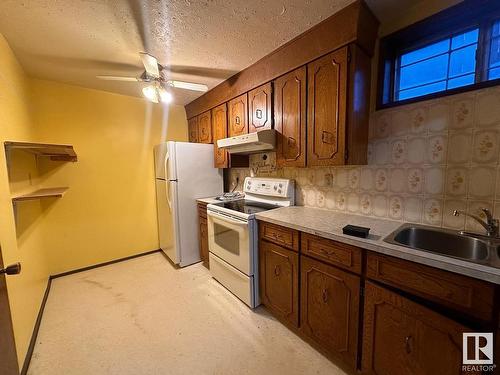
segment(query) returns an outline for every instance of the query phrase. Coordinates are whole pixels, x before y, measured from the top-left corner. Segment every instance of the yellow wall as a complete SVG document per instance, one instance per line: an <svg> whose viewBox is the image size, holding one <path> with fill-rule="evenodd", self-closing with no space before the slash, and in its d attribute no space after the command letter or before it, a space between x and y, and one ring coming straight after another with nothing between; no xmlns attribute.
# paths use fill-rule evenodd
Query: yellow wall
<svg viewBox="0 0 500 375"><path fill-rule="evenodd" d="M3 141L8 140L15 140L28 141L33 139L34 129L29 91L29 81L16 60L4 38L0 34L0 140L1 144L0 155L0 241L4 265L20 261L23 268L21 275L7 277L7 284L19 361L22 365L42 297L46 286L48 273L44 250L41 245L42 236L39 217L41 210L39 202L32 202L23 206L20 211L20 225L24 228L23 234L16 238L16 232L6 160L6 155L3 151ZM16 166L24 165L28 171L34 168L33 158L28 159L15 155L10 155L17 161ZM11 172L19 190L25 188L28 183L26 178L21 178L21 173L14 168ZM27 178L27 171L23 174Z"/></svg>
<svg viewBox="0 0 500 375"><path fill-rule="evenodd" d="M165 140L187 140L187 123L184 107L173 105L164 110L161 106L148 103L140 98L135 98L46 81L27 78L4 38L0 34L0 142L7 140L73 144L80 160L74 164L41 160L18 150L10 155L10 167L8 172L5 153L0 149L0 241L5 264L21 261L23 269L21 275L7 278L19 364L23 363L49 275L131 255L158 248L153 160L153 145ZM69 190L63 198L24 202L17 205L16 222L10 196L40 187L68 186Z"/></svg>
<svg viewBox="0 0 500 375"><path fill-rule="evenodd" d="M153 146L166 138L170 140L187 140L187 123L184 108L171 105L163 118L162 107L140 99L46 81L32 80L33 111L36 124L36 137L38 141L45 142L73 144L78 156L78 163L43 162L41 179L43 186L70 186L64 197L46 210L42 225L44 232L44 247L49 248L50 273L54 274L158 248L153 158Z"/></svg>

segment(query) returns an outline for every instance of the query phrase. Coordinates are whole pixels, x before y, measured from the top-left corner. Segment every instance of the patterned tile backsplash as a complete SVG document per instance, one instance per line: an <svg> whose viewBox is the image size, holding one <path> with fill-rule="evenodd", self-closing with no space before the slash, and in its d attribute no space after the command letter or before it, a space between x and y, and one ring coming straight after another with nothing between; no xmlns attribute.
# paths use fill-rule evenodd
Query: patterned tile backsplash
<svg viewBox="0 0 500 375"><path fill-rule="evenodd" d="M484 231L474 220L462 216L456 217L452 215L454 208L484 217L480 209L484 207L492 210L496 216L500 216L500 173L499 164L500 142L500 88L489 88L472 92L376 112L371 115L367 166L298 168L276 168L274 155L267 155L268 164L262 162L262 155L252 155L250 164L258 176L277 176L296 179L296 204L357 214L459 229ZM240 176L240 188L245 176L250 175L250 169L232 169L230 175L232 185Z"/></svg>

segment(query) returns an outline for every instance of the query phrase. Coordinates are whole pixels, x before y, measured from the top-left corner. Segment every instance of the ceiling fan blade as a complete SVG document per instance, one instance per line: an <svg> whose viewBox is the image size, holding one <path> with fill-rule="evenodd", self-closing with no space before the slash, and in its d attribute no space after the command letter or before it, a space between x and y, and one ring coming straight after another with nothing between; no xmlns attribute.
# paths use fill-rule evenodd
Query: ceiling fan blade
<svg viewBox="0 0 500 375"><path fill-rule="evenodd" d="M137 82L142 80L136 77L119 76L103 75L97 75L96 77L99 79L105 80L116 81L124 81Z"/></svg>
<svg viewBox="0 0 500 375"><path fill-rule="evenodd" d="M208 87L206 85L202 84L173 80L169 80L165 82L168 84L166 85L168 85L175 88L184 89L195 91L205 92L208 91Z"/></svg>
<svg viewBox="0 0 500 375"><path fill-rule="evenodd" d="M155 78L159 78L160 77L159 66L157 59L153 56L149 54L144 52L140 52L141 59L146 71L149 76L151 76Z"/></svg>

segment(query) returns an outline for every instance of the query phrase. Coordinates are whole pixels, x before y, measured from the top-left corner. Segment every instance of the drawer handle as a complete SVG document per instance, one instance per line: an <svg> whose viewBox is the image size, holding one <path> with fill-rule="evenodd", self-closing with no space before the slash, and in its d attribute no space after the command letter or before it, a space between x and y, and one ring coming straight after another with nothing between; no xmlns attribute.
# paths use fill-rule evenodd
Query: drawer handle
<svg viewBox="0 0 500 375"><path fill-rule="evenodd" d="M283 237L282 235L275 232L272 235L274 239L278 240L282 242L285 242L283 241Z"/></svg>
<svg viewBox="0 0 500 375"><path fill-rule="evenodd" d="M274 269L274 273L277 278L280 275L281 271L281 270L279 265L276 265Z"/></svg>
<svg viewBox="0 0 500 375"><path fill-rule="evenodd" d="M323 289L322 294L322 298L324 303L327 303L328 301L328 291L327 289Z"/></svg>
<svg viewBox="0 0 500 375"><path fill-rule="evenodd" d="M410 335L409 335L405 337L405 345L406 353L409 354L412 352L411 345L411 341L412 343L413 337Z"/></svg>
<svg viewBox="0 0 500 375"><path fill-rule="evenodd" d="M333 252L335 251L329 251L329 250L322 247L319 248L319 249L321 253L322 253L329 256L335 253Z"/></svg>

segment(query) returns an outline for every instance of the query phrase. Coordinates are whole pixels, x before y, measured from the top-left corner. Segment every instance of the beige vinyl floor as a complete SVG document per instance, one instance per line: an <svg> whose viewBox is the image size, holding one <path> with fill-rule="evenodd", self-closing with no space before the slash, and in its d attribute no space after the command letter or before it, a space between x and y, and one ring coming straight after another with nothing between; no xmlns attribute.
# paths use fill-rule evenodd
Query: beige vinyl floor
<svg viewBox="0 0 500 375"><path fill-rule="evenodd" d="M160 252L53 280L28 374L32 375L167 374L286 374L317 374L344 375L342 371L277 321L262 307L251 310L210 277L209 272L200 263L183 269L175 269Z"/></svg>

